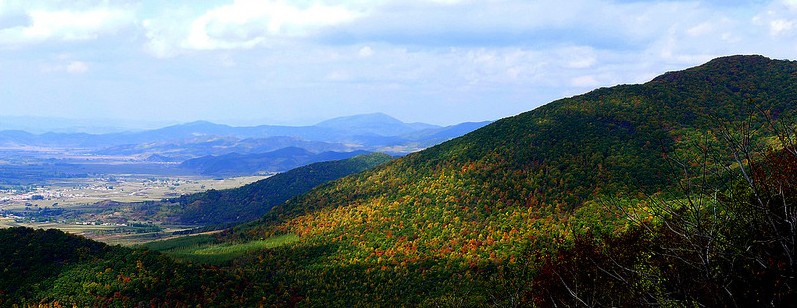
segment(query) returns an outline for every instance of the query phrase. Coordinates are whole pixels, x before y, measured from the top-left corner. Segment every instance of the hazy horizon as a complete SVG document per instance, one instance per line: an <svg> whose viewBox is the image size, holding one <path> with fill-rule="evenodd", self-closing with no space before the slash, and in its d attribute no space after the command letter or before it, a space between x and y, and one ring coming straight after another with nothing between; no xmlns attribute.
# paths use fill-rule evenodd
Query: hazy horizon
<svg viewBox="0 0 797 308"><path fill-rule="evenodd" d="M404 121L444 125L497 119L522 113L559 98L580 94L599 87L644 82L664 72L695 66L720 55L759 54L774 58L797 59L797 1L605 1L583 0L569 2L504 0L495 2L454 0L374 1L256 1L252 0L174 1L131 0L127 1L0 1L0 94L4 101L0 117L34 117L95 122L108 127L115 122L127 127L151 128L200 120L236 126L273 125L308 125L339 116L381 112Z"/></svg>
<svg viewBox="0 0 797 308"><path fill-rule="evenodd" d="M372 114L371 113L336 116L318 121L283 123L273 123L266 120L248 120L212 121L204 119L198 119L186 121L161 121L126 119L101 119L79 118L64 118L33 116L0 116L0 131L19 130L37 134L49 132L64 133L95 133L99 134L107 133L151 130L170 126L187 124L197 122L207 122L235 127L247 127L267 125L282 126L312 126L327 120L352 116ZM431 124L443 127L463 123L465 122L451 123L434 123L406 121L382 112L375 113L381 113L408 124L417 123ZM469 122L485 122L483 121L465 121Z"/></svg>

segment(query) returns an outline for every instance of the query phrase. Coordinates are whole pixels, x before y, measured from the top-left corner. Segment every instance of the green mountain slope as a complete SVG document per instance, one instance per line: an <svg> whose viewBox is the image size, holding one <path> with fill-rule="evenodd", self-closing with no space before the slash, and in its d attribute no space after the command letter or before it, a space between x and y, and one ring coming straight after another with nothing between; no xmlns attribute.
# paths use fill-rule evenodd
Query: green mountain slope
<svg viewBox="0 0 797 308"><path fill-rule="evenodd" d="M503 119L467 135L395 161L391 163L311 192L278 208L260 223L268 226L315 211L350 207L354 205L389 204L383 213L394 218L423 215L451 210L450 214L478 224L490 223L508 210L551 207L572 210L601 194L664 189L678 180L670 176L670 167L664 157L689 149L691 140L724 122L740 122L748 117L753 105L787 118L794 116L797 97L797 63L771 60L760 56L735 56L716 59L704 65L680 72L668 73L645 84L599 89L583 95L556 101L521 115ZM439 217L432 216L421 221L439 222Z"/></svg>
<svg viewBox="0 0 797 308"><path fill-rule="evenodd" d="M556 101L521 115L500 120L465 136L319 188L275 208L261 220L236 229L228 239L249 239L284 233L298 234L307 246L320 246L329 248L308 266L326 268L329 272L315 277L335 276L343 268L359 268L362 272L381 271L392 277L410 277L424 271L434 273L461 273L514 262L530 255L545 256L570 241L575 233L590 229L612 232L616 216L601 207L598 201L604 197L623 198L633 205L639 192L671 191L678 181L667 157L697 155L695 141L718 138L710 131L723 124L738 123L751 117L754 106L784 119L794 119L797 98L797 62L771 60L760 56L735 56L716 59L704 65L680 72L668 73L645 84L599 89L586 94ZM332 285L316 290L313 296L330 299L357 291L351 286ZM423 292L418 301L455 291L451 285L441 284ZM397 286L388 283L381 288L359 286L364 294L380 293ZM761 117L752 116L752 120L761 123ZM395 297L417 304L407 297Z"/></svg>
<svg viewBox="0 0 797 308"><path fill-rule="evenodd" d="M273 207L291 198L304 193L316 186L348 175L366 170L387 162L393 158L389 155L378 153L373 153L341 160L316 163L294 169L238 188L218 191L213 189L205 192L182 196L171 201L179 204L177 221L186 224L199 224L204 225L223 224L247 221L261 217Z"/></svg>

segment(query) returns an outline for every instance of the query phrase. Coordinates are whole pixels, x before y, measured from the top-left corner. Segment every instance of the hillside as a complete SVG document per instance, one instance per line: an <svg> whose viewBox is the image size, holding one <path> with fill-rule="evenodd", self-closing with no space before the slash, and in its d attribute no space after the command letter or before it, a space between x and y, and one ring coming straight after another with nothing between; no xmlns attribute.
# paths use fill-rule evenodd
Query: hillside
<svg viewBox="0 0 797 308"><path fill-rule="evenodd" d="M794 240L797 208L789 201L794 199L795 148L775 143L793 138L793 125L781 136L772 131L767 118L789 125L797 119L797 62L773 60L760 56L734 56L715 59L701 66L663 75L645 84L615 86L559 100L522 114L499 120L466 135L321 186L273 208L264 217L218 235L215 239L198 238L202 243L161 242L164 251L194 251L190 256L174 254L176 258L201 261L210 252L240 249L272 242L286 243L220 263L223 272L242 277L260 293L237 293L256 298L269 286L290 286L290 290L263 295L266 302L284 305L286 296L305 306L635 306L733 306L788 305L795 296ZM737 157L738 151L756 148L771 152L764 156ZM749 182L732 178L734 171L753 169ZM785 219L767 220L769 214L786 212ZM763 167L757 166L762 157L772 163ZM784 204L777 212L766 206ZM667 208L666 203L685 204ZM730 148L735 157L721 150Z"/></svg>
<svg viewBox="0 0 797 308"><path fill-rule="evenodd" d="M222 224L252 220L260 217L273 207L291 198L304 193L316 186L348 175L366 170L387 162L392 159L388 154L372 153L341 160L315 163L278 174L263 180L234 189L216 191L212 190L200 193L182 196L169 201L179 203L179 213L176 221L183 224L198 224L205 225Z"/></svg>
<svg viewBox="0 0 797 308"><path fill-rule="evenodd" d="M469 269L478 271L526 257L538 260L586 229L611 233L615 215L601 205L606 198L621 199L633 206L641 192L675 191L680 178L668 157L688 159L699 154L695 143L707 138L718 138L710 132L723 125L734 126L749 118L760 125L762 118L754 116L754 106L769 111L782 119L794 119L797 96L797 62L771 60L760 56L735 56L716 59L703 65L680 72L668 73L645 84L599 89L586 94L556 101L529 112L501 120L461 137L312 191L275 208L259 221L237 229L229 238L257 238L271 234L292 233L300 235L308 246L329 247L312 265L324 267L332 277L342 268L360 268L406 279L423 273L464 278ZM395 285L388 284L377 288L331 285L312 294L330 300L342 293L360 292L396 296L388 290ZM438 278L448 282L431 288L415 299L421 301L458 291L448 278ZM408 282L394 277L395 284Z"/></svg>
<svg viewBox="0 0 797 308"><path fill-rule="evenodd" d="M362 205L397 202L396 208L383 213L392 216L406 210L414 212L419 206L427 210L442 211L448 206L460 218L479 223L488 222L493 215L508 209L545 206L573 210L600 194L663 189L675 181L663 156L690 149L689 138L702 134L721 124L743 121L751 114L753 103L760 108L773 111L783 118L794 117L797 94L797 63L784 61L775 61L759 56L736 56L717 59L698 67L664 75L642 85L627 85L599 89L586 94L556 101L520 115L503 119L466 135L340 182L336 186L312 191L308 195L279 207L272 216L349 207L353 204ZM351 195L358 195L357 199L349 201Z"/></svg>

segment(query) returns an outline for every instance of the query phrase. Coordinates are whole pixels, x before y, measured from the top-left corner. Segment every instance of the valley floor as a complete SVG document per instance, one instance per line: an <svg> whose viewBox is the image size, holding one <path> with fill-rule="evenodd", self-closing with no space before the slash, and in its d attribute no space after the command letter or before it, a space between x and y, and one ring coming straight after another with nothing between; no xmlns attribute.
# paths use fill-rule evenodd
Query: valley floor
<svg viewBox="0 0 797 308"><path fill-rule="evenodd" d="M155 201L213 189L219 190L239 187L268 177L265 176L249 176L220 179L180 176L173 177L136 175L107 175L99 177L60 179L41 184L24 187L8 188L0 190L0 228L21 226L42 229L57 229L110 244L133 245L176 236L199 225L178 225L162 220L149 209L130 206L138 202Z"/></svg>

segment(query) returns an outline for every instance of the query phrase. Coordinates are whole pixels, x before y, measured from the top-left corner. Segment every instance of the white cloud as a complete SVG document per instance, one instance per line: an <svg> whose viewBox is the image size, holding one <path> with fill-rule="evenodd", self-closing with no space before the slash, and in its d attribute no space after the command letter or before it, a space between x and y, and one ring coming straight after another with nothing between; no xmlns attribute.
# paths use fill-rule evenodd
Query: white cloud
<svg viewBox="0 0 797 308"><path fill-rule="evenodd" d="M797 1L787 0L781 1L774 1L767 6L752 18L751 24L757 26L763 31L767 31L772 38L782 40L795 34L794 29L797 22Z"/></svg>
<svg viewBox="0 0 797 308"><path fill-rule="evenodd" d="M110 8L94 8L85 10L58 10L36 9L27 10L24 14L29 18L29 24L16 26L0 29L0 45L21 45L51 40L60 41L67 41L90 40L95 39L104 34L112 33L124 27L134 23L134 16L130 11Z"/></svg>
<svg viewBox="0 0 797 308"><path fill-rule="evenodd" d="M608 2L596 0L576 0L564 3L554 0L529 1L515 0L487 1L386 0L380 1L309 0L301 1L273 0L231 0L227 4L176 16L169 14L148 16L142 23L147 39L146 50L159 57L167 57L199 50L243 50L257 48L282 49L291 44L361 46L362 57L369 57L368 45L379 44L428 48L481 46L487 48L545 46L549 49L575 45L592 48L645 50L658 45L664 58L694 59L693 54L714 54L727 46L738 46L756 39L760 33L749 24L753 14L761 12L762 8L777 12L787 11L796 12L791 0L774 0L770 4L752 3L743 8L717 5L696 1ZM598 61L586 53L572 58L565 66L569 68L589 68ZM790 31L789 23L775 22L772 31L786 33ZM683 46L705 50L681 57ZM759 22L764 27L769 27L771 15ZM665 46L670 37L675 41L671 46Z"/></svg>
<svg viewBox="0 0 797 308"><path fill-rule="evenodd" d="M166 18L160 18L156 19L146 19L141 22L142 27L144 28L147 41L144 46L146 51L152 55L159 58L166 58L174 56L178 54L178 51L175 47L175 41L179 39L181 35L180 30L180 26L174 19Z"/></svg>
<svg viewBox="0 0 797 308"><path fill-rule="evenodd" d="M782 19L778 19L770 22L770 33L774 36L775 36L788 32L793 29L794 25L794 22L789 20Z"/></svg>
<svg viewBox="0 0 797 308"><path fill-rule="evenodd" d="M338 24L350 21L357 17L358 13L341 6L331 6L320 3L316 3L303 7L293 5L283 1L237 0L231 4L212 9L196 19L191 23L190 30L181 47L200 50L252 48L266 41L271 37L294 37L306 35L319 28Z"/></svg>
<svg viewBox="0 0 797 308"><path fill-rule="evenodd" d="M323 28L343 24L359 18L363 14L361 8L369 5L329 4L325 1L305 1L301 2L278 0L235 0L227 4L200 11L185 8L173 9L155 14L143 19L141 24L147 37L146 50L157 57L165 58L196 50L244 50L259 47L270 47L303 40Z"/></svg>

